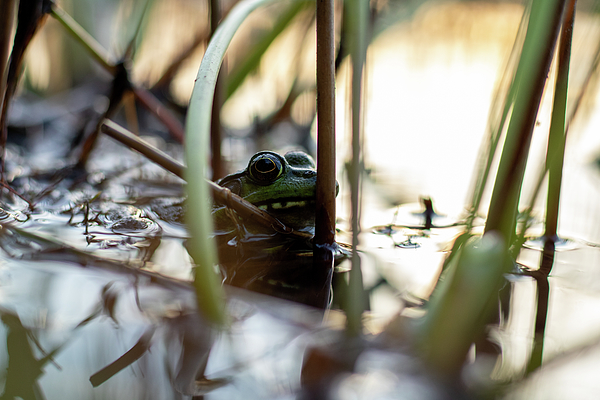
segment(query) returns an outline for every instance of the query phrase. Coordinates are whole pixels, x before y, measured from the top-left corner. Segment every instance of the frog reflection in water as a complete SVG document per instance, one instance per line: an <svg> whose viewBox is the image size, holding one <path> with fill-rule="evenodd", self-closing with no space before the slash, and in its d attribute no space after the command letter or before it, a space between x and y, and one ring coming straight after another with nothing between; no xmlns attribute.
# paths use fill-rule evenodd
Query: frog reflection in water
<svg viewBox="0 0 600 400"><path fill-rule="evenodd" d="M260 292L310 304L310 286L316 285L322 287L324 283L314 282L315 278L310 272L312 268L312 243L308 240L281 234L257 224L243 221L235 212L220 204L215 204L213 211L215 223L215 234L219 248L219 258L225 274L227 283ZM299 231L314 234L315 218L316 175L314 159L304 152L288 152L284 157L272 151L262 151L252 156L246 169L223 178L218 183L272 215L289 227Z"/></svg>

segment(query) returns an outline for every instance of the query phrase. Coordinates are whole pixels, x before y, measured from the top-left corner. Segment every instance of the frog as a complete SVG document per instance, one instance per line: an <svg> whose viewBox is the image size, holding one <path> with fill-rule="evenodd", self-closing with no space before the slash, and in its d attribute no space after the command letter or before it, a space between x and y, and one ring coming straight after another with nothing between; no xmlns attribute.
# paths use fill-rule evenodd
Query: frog
<svg viewBox="0 0 600 400"><path fill-rule="evenodd" d="M216 183L225 187L276 218L287 226L297 231L314 234L316 183L317 174L315 160L307 153L300 151L291 151L282 156L274 151L260 151L251 157L246 168L223 178ZM226 212L226 207L216 203L213 207L213 214L216 230L221 232L233 230L236 222L232 220L232 214ZM249 226L246 222L245 229L251 233L258 233L265 228L255 226Z"/></svg>
<svg viewBox="0 0 600 400"><path fill-rule="evenodd" d="M221 204L214 204L212 212L215 225L215 236L224 283L281 298L319 307L323 307L321 298L331 283L331 275L324 276L313 268L313 244L310 238L314 234L315 224L316 182L317 176L315 160L309 155L300 151L287 152L284 156L272 151L260 151L251 157L246 168L221 179L217 183L243 198L276 218L288 227L296 231L309 233L305 238L279 232L249 220L244 220L232 210ZM336 196L339 188L336 181Z"/></svg>

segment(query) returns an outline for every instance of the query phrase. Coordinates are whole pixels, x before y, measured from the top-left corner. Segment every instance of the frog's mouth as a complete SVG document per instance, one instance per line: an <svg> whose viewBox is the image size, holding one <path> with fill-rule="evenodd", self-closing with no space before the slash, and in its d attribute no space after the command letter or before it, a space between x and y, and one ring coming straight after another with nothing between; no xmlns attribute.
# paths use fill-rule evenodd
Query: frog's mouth
<svg viewBox="0 0 600 400"><path fill-rule="evenodd" d="M314 209L315 205L315 199L308 199L304 200L300 199L284 199L282 200L278 200L267 202L268 203L262 202L256 205L258 208L269 212L293 211L293 209L301 209L310 208Z"/></svg>

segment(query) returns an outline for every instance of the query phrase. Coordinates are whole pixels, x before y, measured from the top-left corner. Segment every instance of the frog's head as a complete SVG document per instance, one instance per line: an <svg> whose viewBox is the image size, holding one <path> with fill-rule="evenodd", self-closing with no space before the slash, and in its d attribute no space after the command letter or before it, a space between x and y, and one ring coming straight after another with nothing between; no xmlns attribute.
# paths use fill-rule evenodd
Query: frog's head
<svg viewBox="0 0 600 400"><path fill-rule="evenodd" d="M297 230L307 231L314 228L315 210L316 178L315 162L309 155L303 152L289 152L283 156L271 151L262 151L255 154L250 160L246 169L225 177L218 182L219 185L229 188L232 192L271 214L286 225Z"/></svg>

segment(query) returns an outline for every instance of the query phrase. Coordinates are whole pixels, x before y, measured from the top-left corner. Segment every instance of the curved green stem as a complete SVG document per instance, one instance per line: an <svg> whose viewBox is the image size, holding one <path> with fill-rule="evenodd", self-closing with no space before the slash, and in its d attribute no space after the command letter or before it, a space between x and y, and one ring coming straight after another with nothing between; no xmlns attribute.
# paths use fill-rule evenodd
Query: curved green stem
<svg viewBox="0 0 600 400"><path fill-rule="evenodd" d="M211 113L217 77L225 53L236 31L249 14L257 8L276 1L274 0L246 0L239 3L228 15L213 35L200 66L190 101L185 130L186 136L185 156L187 167L186 173L188 202L187 223L191 235L189 251L196 264L194 283L196 290L198 306L207 318L222 327L226 321L226 315L224 311L224 293L215 268L217 261L216 248L212 238L213 226L210 211L210 191L205 179L208 152L210 148L210 129Z"/></svg>

